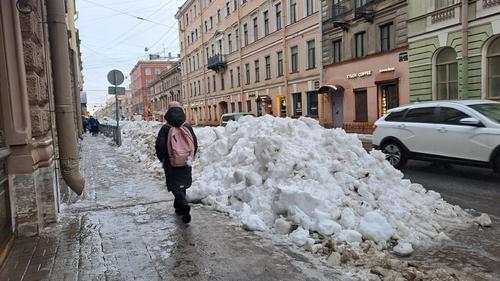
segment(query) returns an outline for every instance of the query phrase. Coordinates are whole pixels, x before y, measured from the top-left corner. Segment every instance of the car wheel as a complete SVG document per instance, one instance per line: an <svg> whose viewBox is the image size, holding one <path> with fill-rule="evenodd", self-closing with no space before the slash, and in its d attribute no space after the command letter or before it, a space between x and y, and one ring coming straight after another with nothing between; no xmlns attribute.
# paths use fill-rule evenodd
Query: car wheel
<svg viewBox="0 0 500 281"><path fill-rule="evenodd" d="M493 168L495 172L499 175L500 175L500 154L497 154L493 161Z"/></svg>
<svg viewBox="0 0 500 281"><path fill-rule="evenodd" d="M382 146L382 152L386 155L386 159L390 164L396 168L400 168L404 166L405 165L407 161L407 157L403 148L400 144L391 141L386 143Z"/></svg>

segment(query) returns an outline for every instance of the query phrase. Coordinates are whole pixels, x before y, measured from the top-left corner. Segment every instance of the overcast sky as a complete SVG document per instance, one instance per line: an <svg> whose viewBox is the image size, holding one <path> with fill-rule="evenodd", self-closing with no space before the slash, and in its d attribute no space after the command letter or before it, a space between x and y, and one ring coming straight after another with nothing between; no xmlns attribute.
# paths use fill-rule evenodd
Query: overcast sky
<svg viewBox="0 0 500 281"><path fill-rule="evenodd" d="M121 70L126 77L138 60L147 58L148 54L153 53L177 54L179 50L178 27L175 15L179 7L183 4L184 0L121 0L76 0L77 9L79 14L76 24L80 31L81 48L84 78L84 89L87 93L88 105L103 104L107 97L107 90L108 84L106 76L109 71L113 69ZM129 80L126 80L122 86L129 87ZM137 19L137 17L145 18L143 20Z"/></svg>

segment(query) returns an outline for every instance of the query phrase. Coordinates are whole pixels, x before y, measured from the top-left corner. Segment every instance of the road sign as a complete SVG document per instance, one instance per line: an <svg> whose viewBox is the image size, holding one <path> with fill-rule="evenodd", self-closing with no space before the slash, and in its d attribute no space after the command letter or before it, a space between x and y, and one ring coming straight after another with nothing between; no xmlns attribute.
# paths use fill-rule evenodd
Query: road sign
<svg viewBox="0 0 500 281"><path fill-rule="evenodd" d="M122 72L118 70L114 69L116 70L112 70L108 73L107 78L110 84L117 86L117 85L121 85L124 81L124 76Z"/></svg>
<svg viewBox="0 0 500 281"><path fill-rule="evenodd" d="M109 87L108 88L108 94L111 95L125 95L125 87L119 87L111 86Z"/></svg>

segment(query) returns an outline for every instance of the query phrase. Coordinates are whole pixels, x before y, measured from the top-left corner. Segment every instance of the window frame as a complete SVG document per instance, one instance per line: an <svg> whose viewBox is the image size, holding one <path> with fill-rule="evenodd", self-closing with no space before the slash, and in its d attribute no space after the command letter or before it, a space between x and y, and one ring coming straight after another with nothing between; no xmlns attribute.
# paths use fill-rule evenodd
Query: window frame
<svg viewBox="0 0 500 281"><path fill-rule="evenodd" d="M261 82L260 81L260 63L259 59L255 60L254 61L254 70L255 78L254 76L255 80L254 78L255 83Z"/></svg>
<svg viewBox="0 0 500 281"><path fill-rule="evenodd" d="M270 31L269 26L269 11L267 10L263 12L264 31L264 36L268 36Z"/></svg>
<svg viewBox="0 0 500 281"><path fill-rule="evenodd" d="M334 63L334 64L342 62L342 38L338 39L336 39L332 41L332 63ZM336 52L337 48L336 47L338 44L338 52Z"/></svg>
<svg viewBox="0 0 500 281"><path fill-rule="evenodd" d="M314 14L314 0L306 0L306 16L310 16Z"/></svg>
<svg viewBox="0 0 500 281"><path fill-rule="evenodd" d="M282 7L281 2L275 4L275 17L276 31L278 31L282 29Z"/></svg>
<svg viewBox="0 0 500 281"><path fill-rule="evenodd" d="M297 21L297 0L288 0L290 1L289 8L289 23L292 24L296 23Z"/></svg>
<svg viewBox="0 0 500 281"><path fill-rule="evenodd" d="M307 70L313 69L316 68L316 44L315 46L316 42L315 38L310 40L306 41L307 51L307 66L308 66ZM312 44L312 49L311 46L311 42Z"/></svg>
<svg viewBox="0 0 500 281"><path fill-rule="evenodd" d="M280 77L284 75L284 71L283 56L283 51L281 50L277 52L277 76Z"/></svg>
<svg viewBox="0 0 500 281"><path fill-rule="evenodd" d="M295 73L299 72L298 59L298 46L296 45L290 47L290 64L291 70L290 68L290 73Z"/></svg>
<svg viewBox="0 0 500 281"><path fill-rule="evenodd" d="M268 54L268 56L265 56L265 71L266 75L265 76L265 80L270 80L271 78L271 58Z"/></svg>
<svg viewBox="0 0 500 281"><path fill-rule="evenodd" d="M380 52L384 52L392 50L395 46L393 46L393 36L392 31L394 27L393 21L379 26L380 38ZM387 34L387 37L383 36Z"/></svg>
<svg viewBox="0 0 500 281"><path fill-rule="evenodd" d="M493 63L492 61L497 58L500 62L500 51L496 52L495 53L492 49L495 44L496 43L500 45L500 37L497 37L493 39L493 40L489 45L487 50L486 57L486 69L487 73L486 78L487 98L495 100L499 100L500 98L500 86L498 90L499 94L495 96L496 95L492 95L492 80L500 80L500 70L497 70L499 74L493 75L491 70L492 68Z"/></svg>
<svg viewBox="0 0 500 281"><path fill-rule="evenodd" d="M355 34L354 35L355 46L354 51L354 57L357 58L361 58L365 56L366 56L365 47L366 36L366 32L364 31L363 31ZM358 41L358 39L361 39L361 42ZM358 53L358 51L361 51L361 54Z"/></svg>
<svg viewBox="0 0 500 281"><path fill-rule="evenodd" d="M307 97L307 116L313 118L318 118L319 116L319 99L318 95L320 95L315 91L310 91L306 93ZM314 111L313 108L311 105L312 105L315 104L316 106Z"/></svg>
<svg viewBox="0 0 500 281"><path fill-rule="evenodd" d="M446 100L455 99L451 97L450 84L456 84L456 98L458 98L459 90L458 88L459 84L459 77L458 60L455 58L453 61L438 62L440 55L446 50L444 49L437 54L435 66L436 76L436 100ZM446 90L445 97L441 99L440 91L440 87L442 84L446 84ZM456 80L451 80L450 76L451 72L451 68L453 65L456 69ZM441 66L445 68L445 75L444 80L441 80L440 70ZM456 51L450 47L446 47L454 52L456 57L457 55Z"/></svg>
<svg viewBox="0 0 500 281"><path fill-rule="evenodd" d="M256 16L252 19L253 23L253 42L254 42L258 41L259 37L258 28L258 17Z"/></svg>

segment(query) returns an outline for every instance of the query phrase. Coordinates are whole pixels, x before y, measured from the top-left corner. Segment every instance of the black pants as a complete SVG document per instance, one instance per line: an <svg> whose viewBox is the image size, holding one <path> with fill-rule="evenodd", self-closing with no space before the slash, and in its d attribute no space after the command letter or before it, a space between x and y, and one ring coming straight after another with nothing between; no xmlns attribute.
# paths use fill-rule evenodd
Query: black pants
<svg viewBox="0 0 500 281"><path fill-rule="evenodd" d="M177 210L185 210L188 205L186 198L186 189L184 188L174 187L176 188L171 188L171 192L172 192L175 198L174 201L174 208Z"/></svg>

